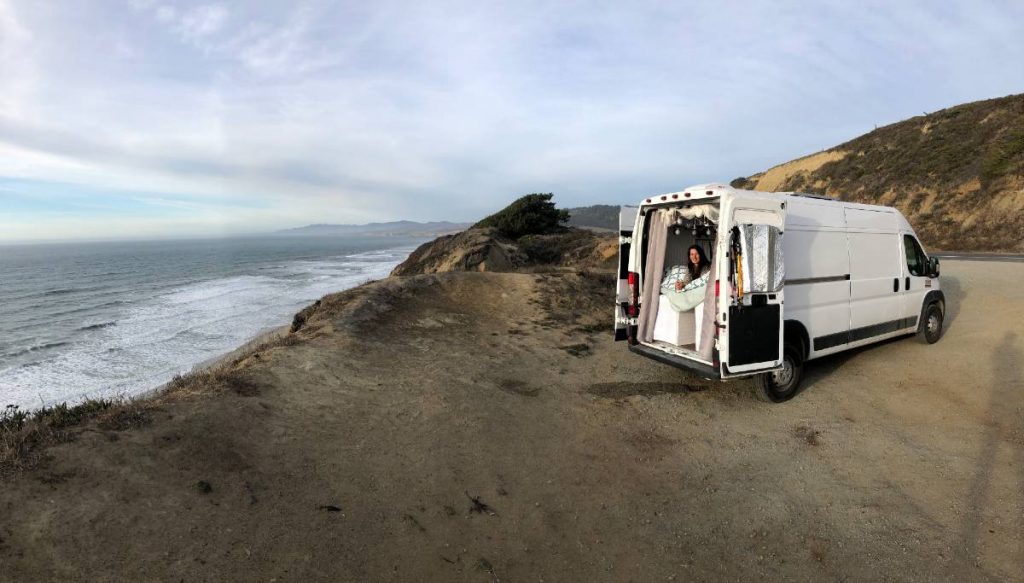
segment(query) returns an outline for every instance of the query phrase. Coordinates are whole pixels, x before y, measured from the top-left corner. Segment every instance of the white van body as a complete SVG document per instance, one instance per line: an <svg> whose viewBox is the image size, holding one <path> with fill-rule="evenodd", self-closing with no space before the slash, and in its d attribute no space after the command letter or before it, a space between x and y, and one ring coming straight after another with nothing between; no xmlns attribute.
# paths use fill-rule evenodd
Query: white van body
<svg viewBox="0 0 1024 583"><path fill-rule="evenodd" d="M946 306L939 285L937 260L926 257L910 224L896 208L844 202L816 195L742 190L719 184L707 184L644 199L638 207L623 207L620 219L620 262L615 324L617 340L628 340L631 351L695 372L707 378L725 379L759 374L780 375L785 367L837 352L921 330L930 306L937 305L939 329ZM696 331L697 343L683 346L660 340L646 341L637 337L638 318L646 309L638 293L647 278L655 277L660 284L663 273L644 274L648 239L647 217L660 208L683 216L694 206L717 211L717 223L693 221L704 227L716 281L718 291L707 291L715 306L703 314L714 314L714 321L703 324L704 333L715 334L713 353L700 355L698 347L701 330ZM780 273L785 275L772 289L744 293L741 248L735 243L745 233L766 231L773 230L772 246L781 245ZM769 253L778 259L778 250L747 247L747 255ZM665 328L662 310L658 309L659 328ZM694 336L681 325L687 340ZM765 261L765 257L752 257L750 261ZM677 249L664 251L680 257ZM783 357L793 353L793 364ZM933 316L926 325L936 326Z"/></svg>

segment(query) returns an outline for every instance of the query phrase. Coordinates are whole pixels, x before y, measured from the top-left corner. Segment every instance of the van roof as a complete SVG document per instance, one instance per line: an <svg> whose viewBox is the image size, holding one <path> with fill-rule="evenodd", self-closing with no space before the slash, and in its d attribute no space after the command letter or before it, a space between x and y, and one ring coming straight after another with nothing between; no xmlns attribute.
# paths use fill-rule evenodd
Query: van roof
<svg viewBox="0 0 1024 583"><path fill-rule="evenodd" d="M686 202L704 199L714 199L730 194L754 193L762 195L785 197L797 197L835 202L856 208L873 209L885 209L901 214L898 210L893 207L850 202L827 196L816 194L792 192L774 192L739 189L720 183L708 183L691 186L680 191L650 196L641 201L639 207L677 202Z"/></svg>
<svg viewBox="0 0 1024 583"><path fill-rule="evenodd" d="M720 197L727 194L748 193L753 193L769 195L779 195L796 196L828 200L837 200L830 197L814 194L790 192L773 192L738 189L731 186L719 183L707 183L694 185L680 191L650 196L641 201L641 206L652 204L659 204L667 202L706 199Z"/></svg>
<svg viewBox="0 0 1024 583"><path fill-rule="evenodd" d="M739 191L730 186L717 183L710 183L708 184L695 185L680 191L658 195L654 195L646 198L640 202L640 206L677 201L681 201L707 199L719 197L726 193L734 193Z"/></svg>

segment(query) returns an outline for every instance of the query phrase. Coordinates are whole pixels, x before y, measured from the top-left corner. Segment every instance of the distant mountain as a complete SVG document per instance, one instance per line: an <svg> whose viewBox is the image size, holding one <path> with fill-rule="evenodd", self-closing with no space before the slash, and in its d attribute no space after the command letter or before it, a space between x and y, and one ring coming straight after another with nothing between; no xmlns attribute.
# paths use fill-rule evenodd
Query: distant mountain
<svg viewBox="0 0 1024 583"><path fill-rule="evenodd" d="M446 221L434 222L394 221L395 222L371 223L359 225L339 224L316 224L295 228L276 231L275 235L298 236L432 236L436 236L461 231L469 227L470 223L455 223Z"/></svg>
<svg viewBox="0 0 1024 583"><path fill-rule="evenodd" d="M613 230L617 231L619 227L619 219L620 207L615 205L592 205L592 206L572 208L568 209L570 215L569 226L595 228Z"/></svg>
<svg viewBox="0 0 1024 583"><path fill-rule="evenodd" d="M894 206L905 214L928 249L988 251L1024 251L1024 94L1000 98L959 105L885 126L833 148L776 166L760 173L732 181L734 187L771 191L794 191L822 194L842 200Z"/></svg>

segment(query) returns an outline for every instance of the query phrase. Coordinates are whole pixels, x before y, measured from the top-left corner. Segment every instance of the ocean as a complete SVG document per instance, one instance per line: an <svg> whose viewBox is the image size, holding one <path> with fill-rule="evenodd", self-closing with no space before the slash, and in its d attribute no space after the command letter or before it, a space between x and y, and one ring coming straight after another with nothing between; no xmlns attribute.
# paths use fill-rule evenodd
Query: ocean
<svg viewBox="0 0 1024 583"><path fill-rule="evenodd" d="M30 410L63 402L76 403L88 398L129 397L150 391L196 365L226 353L267 329L289 324L294 313L324 295L385 276L424 239L395 237L265 237L234 239L0 246L0 409L9 404Z"/></svg>

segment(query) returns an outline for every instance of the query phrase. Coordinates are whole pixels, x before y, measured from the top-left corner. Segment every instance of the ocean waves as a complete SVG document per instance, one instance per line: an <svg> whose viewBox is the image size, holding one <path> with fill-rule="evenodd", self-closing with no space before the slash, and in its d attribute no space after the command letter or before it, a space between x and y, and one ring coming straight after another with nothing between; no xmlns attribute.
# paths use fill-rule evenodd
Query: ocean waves
<svg viewBox="0 0 1024 583"><path fill-rule="evenodd" d="M313 260L308 252L291 261L250 262L229 276L187 281L169 284L177 274L169 273L166 281L147 290L127 289L92 306L67 305L52 309L35 324L44 329L54 312L61 314L62 338L45 341L7 338L0 364L0 406L11 404L30 408L93 397L141 394L168 381L174 376L236 347L266 329L288 324L295 312L324 295L387 276L391 269L411 252L411 246L321 257ZM21 312L12 327L24 328L27 315Z"/></svg>

